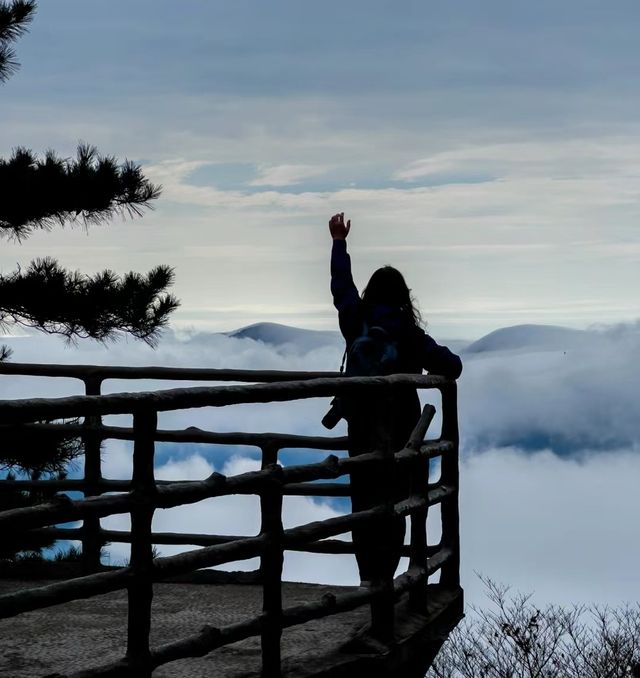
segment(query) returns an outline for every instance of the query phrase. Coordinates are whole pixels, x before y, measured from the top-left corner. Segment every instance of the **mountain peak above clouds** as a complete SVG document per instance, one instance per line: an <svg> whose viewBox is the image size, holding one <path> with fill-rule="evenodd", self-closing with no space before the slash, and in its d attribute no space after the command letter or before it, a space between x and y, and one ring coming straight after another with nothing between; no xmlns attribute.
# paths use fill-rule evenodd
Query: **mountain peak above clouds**
<svg viewBox="0 0 640 678"><path fill-rule="evenodd" d="M484 353L494 351L529 349L538 350L566 350L591 345L597 338L597 334L589 331L551 325L522 324L498 329L488 334L466 347L465 353Z"/></svg>
<svg viewBox="0 0 640 678"><path fill-rule="evenodd" d="M337 331L317 330L311 330L270 322L259 322L233 331L222 333L231 338L243 339L247 338L273 346L279 346L290 344L310 350L334 344L342 339Z"/></svg>
<svg viewBox="0 0 640 678"><path fill-rule="evenodd" d="M273 347L294 346L304 351L308 351L328 346L333 347L337 345L344 350L344 340L339 331L325 330L312 330L270 322L260 322L235 330L221 333L225 336L238 339L251 339ZM469 341L458 339L445 340L439 339L439 343L446 345L455 352L460 353L469 345Z"/></svg>

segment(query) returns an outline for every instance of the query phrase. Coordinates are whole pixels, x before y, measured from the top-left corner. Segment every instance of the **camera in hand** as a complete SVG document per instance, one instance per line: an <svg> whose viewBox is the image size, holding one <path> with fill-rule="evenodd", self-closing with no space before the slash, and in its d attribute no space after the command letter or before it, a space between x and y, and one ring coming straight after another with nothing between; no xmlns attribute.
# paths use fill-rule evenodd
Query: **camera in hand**
<svg viewBox="0 0 640 678"><path fill-rule="evenodd" d="M333 429L344 416L342 405L338 397L334 397L331 403L330 408L323 418L321 422L327 429Z"/></svg>

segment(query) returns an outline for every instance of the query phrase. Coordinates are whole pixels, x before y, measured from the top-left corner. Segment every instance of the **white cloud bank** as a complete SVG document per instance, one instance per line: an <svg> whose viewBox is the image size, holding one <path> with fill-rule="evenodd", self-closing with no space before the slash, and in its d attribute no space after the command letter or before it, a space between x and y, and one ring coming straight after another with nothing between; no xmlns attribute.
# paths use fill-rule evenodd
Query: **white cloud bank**
<svg viewBox="0 0 640 678"><path fill-rule="evenodd" d="M640 476L640 446L625 451L592 454L582 460L560 458L548 451L528 454L517 448L490 450L464 460L461 471L461 522L462 578L468 602L483 603L483 587L474 573L478 572L526 593L534 593L537 605L547 602L566 604L591 602L616 605L626 601L635 603L640 597L640 534L637 518L640 513L640 496L637 490Z"/></svg>
<svg viewBox="0 0 640 678"><path fill-rule="evenodd" d="M615 330L567 334L552 345L540 345L535 329L531 327L532 343L512 350L491 350L465 355L465 368L460 387L460 407L463 420L462 434L467 450L479 450L502 446L514 446L530 450L551 449L561 455L578 455L597 450L604 454L613 450L629 449L640 441L640 402L636 396L637 385L640 381L640 336L637 325L632 324ZM521 340L516 329L513 335L517 343Z"/></svg>
<svg viewBox="0 0 640 678"><path fill-rule="evenodd" d="M595 601L613 603L640 598L640 536L637 525L640 506L637 480L640 475L640 414L636 392L640 377L640 340L637 323L579 335L529 329L509 330L482 343L484 351L463 353L464 371L460 381L462 574L469 601L482 602L482 592L474 570L537 595L536 599L563 602ZM156 353L139 344L121 343L106 350L84 342L77 351L62 350L60 342L46 336L10 340L21 360L65 362L152 364L252 368L307 369L335 369L341 357L341 344L327 336L327 345L301 345L280 336L279 344L205 333L168 334ZM326 406L326 398L296 403L196 410L163 415L162 426L179 428L194 424L212 430L240 430L324 433L319 420ZM257 499L234 496L158 513L154 529L172 531L253 534L258 530ZM215 469L233 473L256 467L258 455L244 449L222 455L212 446L163 448L156 473L163 478L204 478ZM288 554L285 573L292 579L355 583L357 575L353 559ZM78 392L77 385L36 379L3 377L0 381L1 397ZM324 518L339 513L330 501L290 498L285 507L286 525ZM107 477L126 477L130 470L130 449L123 443L112 442L106 450L104 472ZM110 527L126 528L126 520L118 516L105 521ZM111 559L124 559L127 549L113 546ZM155 382L125 386L134 389L168 386ZM309 453L294 453L287 460L317 459ZM122 383L110 382L109 390L124 388Z"/></svg>

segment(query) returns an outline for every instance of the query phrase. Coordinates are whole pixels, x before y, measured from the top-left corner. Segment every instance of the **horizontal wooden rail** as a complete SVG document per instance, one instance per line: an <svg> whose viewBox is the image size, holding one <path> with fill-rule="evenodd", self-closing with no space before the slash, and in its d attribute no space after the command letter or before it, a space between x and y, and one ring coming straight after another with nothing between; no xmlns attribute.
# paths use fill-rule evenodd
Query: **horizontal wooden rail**
<svg viewBox="0 0 640 678"><path fill-rule="evenodd" d="M296 381L305 379L338 377L341 373L332 371L283 371L194 368L177 368L154 366L145 366L67 365L2 362L0 366L0 374L23 376L40 376L66 378L103 380L112 379L140 380L207 381L264 382Z"/></svg>
<svg viewBox="0 0 640 678"><path fill-rule="evenodd" d="M391 387L442 388L455 383L444 377L433 375L398 374L384 377L340 378L323 378L295 381L224 386L184 388L132 393L120 393L97 396L74 396L65 398L0 400L0 424L11 424L49 419L126 414L142 409L153 409L157 412L206 407L220 407L238 404L276 402L357 393L372 389L382 389Z"/></svg>
<svg viewBox="0 0 640 678"><path fill-rule="evenodd" d="M123 494L87 498L82 500L74 500L65 495L56 495L53 500L34 506L26 508L11 509L0 513L0 530L14 531L75 521L87 517L104 517L115 514L130 512L136 500L129 493Z"/></svg>
<svg viewBox="0 0 640 678"><path fill-rule="evenodd" d="M35 490L39 489L59 492L68 491L83 492L87 483L82 479L66 479L64 480L0 480L0 492L10 490ZM348 482L340 483L326 483L315 482L311 483L289 483L283 489L284 495L303 496L334 497L345 497L350 496ZM93 486L103 493L113 492L124 493L131 491L131 480L118 480L104 479ZM202 481L156 480L157 486L169 487L176 484L185 485Z"/></svg>
<svg viewBox="0 0 640 678"><path fill-rule="evenodd" d="M196 569L215 566L227 562L246 559L259 555L266 536L262 536L239 540L230 544L206 547L172 556L161 557L154 560L154 576L158 580L186 573ZM310 523L285 530L283 537L283 547L291 551L297 545L338 535L379 518L380 508L371 509L329 519Z"/></svg>
<svg viewBox="0 0 640 678"><path fill-rule="evenodd" d="M13 616L23 612L115 590L125 587L131 576L128 567L114 572L104 572L68 581L0 596L0 618ZM153 559L153 579L157 581L198 569L259 556L265 546L266 536L261 535L254 537L245 537L204 547L198 550ZM379 518L383 515L384 507L375 508L310 523L285 530L283 537L284 549L296 550L310 543L350 531L355 527ZM398 515L404 515L421 507L420 502L400 502L394 506Z"/></svg>
<svg viewBox="0 0 640 678"><path fill-rule="evenodd" d="M12 616L23 612L72 600L71 594L75 581L79 582L80 597L86 597L125 587L130 578L130 570L126 568L113 572L101 573L78 579L0 596L0 618ZM266 539L265 534L254 537L247 537L171 556L156 558L153 563L153 577L155 581L186 573L194 570L258 556L264 547ZM378 508L297 527L284 531L285 548L290 548L294 545L343 533L358 525L374 520L380 514Z"/></svg>
<svg viewBox="0 0 640 678"><path fill-rule="evenodd" d="M130 568L124 568L113 571L103 572L42 587L38 587L0 596L0 618L10 617L28 611L67 602L76 598L85 598L126 587L132 577ZM206 547L198 550L154 560L153 581L160 581L165 578L193 570L254 557L259 555L264 545L264 536L239 539L235 542Z"/></svg>
<svg viewBox="0 0 640 678"><path fill-rule="evenodd" d="M152 544L161 545L179 545L210 546L229 543L246 538L246 535L222 535L154 532ZM322 554L354 554L354 549L352 541L327 539L306 544L292 545L288 550ZM30 533L45 538L68 541L80 540L83 534L83 528L42 528L31 531ZM107 542L114 543L131 543L131 532L122 530L108 530L100 529L99 534L100 538ZM427 546L427 554L432 555L439 549L441 545ZM402 556L409 556L409 546L405 544L402 548Z"/></svg>
<svg viewBox="0 0 640 678"><path fill-rule="evenodd" d="M455 496L457 492L457 488L453 486L450 486L439 483L428 492L429 502L429 506L435 505Z"/></svg>
<svg viewBox="0 0 640 678"><path fill-rule="evenodd" d="M161 533L157 532L152 535L152 543L160 545L179 545L212 546L230 543L247 538L247 535L219 535L176 533ZM319 553L353 553L353 546L350 541L326 540L298 546L294 546L289 550ZM83 532L83 528L43 528L30 532L30 534L62 540L79 540ZM131 543L132 537L130 531L100 530L100 537L111 543Z"/></svg>
<svg viewBox="0 0 640 678"><path fill-rule="evenodd" d="M313 482L304 483L289 483L283 486L283 495L288 496L333 497L350 497L350 482L329 483ZM82 479L69 479L57 481L40 481L18 480L0 481L0 489L17 490L46 489L60 491L64 490L82 492L86 484ZM95 486L102 492L128 493L131 488L131 481L125 480L103 480ZM203 481L160 481L156 481L158 486L169 487L173 485L188 486L192 483L198 483ZM254 494L251 490L245 494Z"/></svg>
<svg viewBox="0 0 640 678"><path fill-rule="evenodd" d="M195 503L204 499L233 494L256 494L276 477L284 484L291 481L296 483L337 477L350 473L354 469L380 460L374 452L351 458L339 459L333 455L318 463L249 472L228 478L216 472L204 481L173 481L168 484L159 485L155 497L139 497L132 494L105 495L74 500L65 495L57 495L52 501L32 507L8 510L0 513L0 529L28 529L74 521L88 516L103 517L114 514L126 513L143 501L156 508L171 508L182 504ZM413 459L434 454L436 450L445 451L451 447L449 441L436 441L417 450L404 450L397 455L399 461L407 462Z"/></svg>
<svg viewBox="0 0 640 678"><path fill-rule="evenodd" d="M31 507L8 510L0 513L0 529L26 529L73 521L88 516L105 517L113 514L130 512L131 508L144 501L157 508L169 508L183 504L194 503L210 497L241 493L256 494L273 480L283 475L285 479L289 477L296 480L312 480L326 478L334 478L349 470L340 469L337 457L330 455L322 463L250 472L229 478L217 473L202 481L173 482L169 485L158 485L158 491L154 497L126 494L110 495L74 500L65 495L57 495L52 501Z"/></svg>
<svg viewBox="0 0 640 678"><path fill-rule="evenodd" d="M416 510L423 507L435 505L454 495L455 489L450 487L442 486L439 486L429 491L426 499L421 497L411 497L396 504L394 510L395 516L404 516L409 515Z"/></svg>
<svg viewBox="0 0 640 678"><path fill-rule="evenodd" d="M80 587L83 594L77 597L87 597L123 587L130 577L129 570L125 569L114 572L102 573L45 587L46 591L42 594L40 588L30 589L11 594L0 596L0 618L10 616L41 607L53 605L73 599L68 597L75 581L81 581ZM154 559L153 576L156 581L202 568L259 556L267 539L263 534L256 537L248 537L171 556ZM376 518L379 511L372 509L367 511L301 526L285 531L285 544L288 549L290 544L294 544L335 535L351 529L350 525L358 525ZM3 606L6 599L8 607Z"/></svg>
<svg viewBox="0 0 640 678"><path fill-rule="evenodd" d="M0 618L8 618L29 611L44 608L78 599L86 598L107 593L125 588L131 580L131 571L128 567L112 571L99 573L39 587L30 588L0 596Z"/></svg>
<svg viewBox="0 0 640 678"><path fill-rule="evenodd" d="M0 480L0 492L8 490L35 490L39 489L52 491L70 491L83 492L87 483L82 479L66 479L62 480ZM350 497L349 483L326 483L314 482L312 483L289 483L283 489L284 495L301 496L336 497ZM131 480L117 480L103 479L93 486L103 493L113 492L124 493L131 491ZM200 481L156 480L157 486L169 487L176 484L188 484Z"/></svg>
<svg viewBox="0 0 640 678"><path fill-rule="evenodd" d="M196 427L190 427L182 430L158 430L153 437L156 442L188 443L198 443L220 445L243 445L261 448L269 444L279 449L322 450L338 451L347 449L348 437L312 436L273 433L213 432L202 430ZM68 424L24 424L19 427L21 431L34 432L48 432L73 436L94 436L100 439L134 440L133 428L109 426L88 426ZM18 427L7 425L6 429L10 432Z"/></svg>

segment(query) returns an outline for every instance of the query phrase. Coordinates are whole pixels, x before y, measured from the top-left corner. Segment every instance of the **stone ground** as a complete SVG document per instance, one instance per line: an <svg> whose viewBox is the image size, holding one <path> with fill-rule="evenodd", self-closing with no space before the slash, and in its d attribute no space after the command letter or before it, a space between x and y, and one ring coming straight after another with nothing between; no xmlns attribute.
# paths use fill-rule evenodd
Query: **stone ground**
<svg viewBox="0 0 640 678"><path fill-rule="evenodd" d="M124 590L22 614L12 618L0 620L0 677L5 678L34 678L57 672L64 674L96 666L119 659L124 654L127 629L127 598ZM206 624L218 626L241 621L254 616L261 611L261 587L254 585L223 585L158 583L154 587L151 645L155 646L174 641L197 632ZM312 661L337 648L368 620L368 606L354 611L306 623L284 631L282 644L283 666L292 668L298 660ZM254 637L219 649L204 657L177 661L155 669L154 678L235 678L260 676L260 638ZM288 583L283 586L284 606L317 600L325 593L352 590L348 588ZM51 581L29 582L14 580L0 580L0 594L23 588L49 584Z"/></svg>

